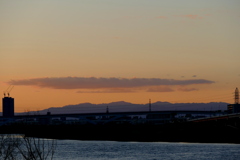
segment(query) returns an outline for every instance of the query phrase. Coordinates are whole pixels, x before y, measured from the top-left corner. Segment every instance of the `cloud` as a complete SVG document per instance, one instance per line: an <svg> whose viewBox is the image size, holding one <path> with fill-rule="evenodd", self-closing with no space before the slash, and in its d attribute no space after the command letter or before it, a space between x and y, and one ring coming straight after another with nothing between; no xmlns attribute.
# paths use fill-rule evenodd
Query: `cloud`
<svg viewBox="0 0 240 160"><path fill-rule="evenodd" d="M192 77L197 77L197 75L193 75Z"/></svg>
<svg viewBox="0 0 240 160"><path fill-rule="evenodd" d="M168 87L153 87L155 88L150 88L146 91L149 92L173 92L174 90Z"/></svg>
<svg viewBox="0 0 240 160"><path fill-rule="evenodd" d="M203 84L211 84L215 82L213 81L202 79L178 80L172 79L148 78L114 78L116 77L108 78L84 77L50 77L48 78L36 78L28 79L12 80L8 82L8 84L13 85L27 85L36 86L44 88L63 89L97 89L118 88L136 88L154 86L182 85Z"/></svg>
<svg viewBox="0 0 240 160"><path fill-rule="evenodd" d="M184 15L180 16L183 17L191 19L200 19L204 18L198 15L194 15L188 14L190 15Z"/></svg>
<svg viewBox="0 0 240 160"><path fill-rule="evenodd" d="M188 92L193 91L197 91L199 89L193 88L179 88L178 91Z"/></svg>
<svg viewBox="0 0 240 160"><path fill-rule="evenodd" d="M118 88L114 88L116 89L101 90L82 90L75 92L78 93L132 93L137 91L132 89Z"/></svg>

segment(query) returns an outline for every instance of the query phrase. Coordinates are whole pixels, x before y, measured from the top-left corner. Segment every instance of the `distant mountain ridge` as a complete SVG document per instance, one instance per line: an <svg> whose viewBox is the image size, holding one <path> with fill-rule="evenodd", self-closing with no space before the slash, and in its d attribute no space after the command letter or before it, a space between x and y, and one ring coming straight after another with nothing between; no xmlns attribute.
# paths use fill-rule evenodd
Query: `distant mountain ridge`
<svg viewBox="0 0 240 160"><path fill-rule="evenodd" d="M149 104L135 104L123 101L119 101L115 102L98 104L87 103L83 103L72 105L68 105L61 107L53 107L46 109L38 111L31 111L27 113L30 114L47 114L47 112L51 112L51 114L62 114L67 113L65 114L82 113L105 113L107 108L108 108L109 112L116 112L145 111L149 111ZM151 104L151 111L156 111L177 110L191 110L206 111L223 110L227 110L227 107L228 103L222 102L199 103L174 103L157 101L157 102ZM27 114L25 113L15 113L18 114Z"/></svg>

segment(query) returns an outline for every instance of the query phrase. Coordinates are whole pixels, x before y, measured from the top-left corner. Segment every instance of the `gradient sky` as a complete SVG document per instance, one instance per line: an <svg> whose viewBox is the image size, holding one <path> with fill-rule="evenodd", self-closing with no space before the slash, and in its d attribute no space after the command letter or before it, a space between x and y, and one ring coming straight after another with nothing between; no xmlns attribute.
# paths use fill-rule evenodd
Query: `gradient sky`
<svg viewBox="0 0 240 160"><path fill-rule="evenodd" d="M88 102L93 103L105 103L117 101L125 101L133 103L147 103L150 98L154 101L183 102L224 102L233 103L233 93L236 87L240 87L240 0L234 0L107 0L44 0L38 1L20 0L0 0L0 91L4 92L10 85L14 85L10 95L15 98L15 107L17 112L33 111L51 107L59 107L70 104L75 104Z"/></svg>

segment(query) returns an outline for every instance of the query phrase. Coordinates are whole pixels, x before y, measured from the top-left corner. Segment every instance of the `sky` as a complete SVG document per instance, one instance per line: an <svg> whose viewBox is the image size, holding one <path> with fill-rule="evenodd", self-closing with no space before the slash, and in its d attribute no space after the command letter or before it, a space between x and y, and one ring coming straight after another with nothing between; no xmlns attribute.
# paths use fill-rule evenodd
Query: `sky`
<svg viewBox="0 0 240 160"><path fill-rule="evenodd" d="M89 102L96 104L120 101L142 104L147 104L150 98L152 102L163 101L175 103L194 103L221 102L234 103L234 89L240 85L240 0L234 0L113 0L44 0L38 1L20 0L0 0L0 92L5 93L10 92L10 96L15 98L15 112L34 111L54 107L59 107L71 104L76 104Z"/></svg>

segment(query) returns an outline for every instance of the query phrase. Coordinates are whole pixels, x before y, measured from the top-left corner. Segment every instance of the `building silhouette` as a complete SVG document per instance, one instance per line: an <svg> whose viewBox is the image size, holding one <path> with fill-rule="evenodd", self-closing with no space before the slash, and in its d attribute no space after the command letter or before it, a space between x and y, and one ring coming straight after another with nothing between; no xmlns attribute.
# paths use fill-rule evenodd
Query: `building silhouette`
<svg viewBox="0 0 240 160"><path fill-rule="evenodd" d="M3 99L2 97L2 111L3 117L10 118L10 117L14 117L14 98L7 96L9 97L5 96L4 97Z"/></svg>

